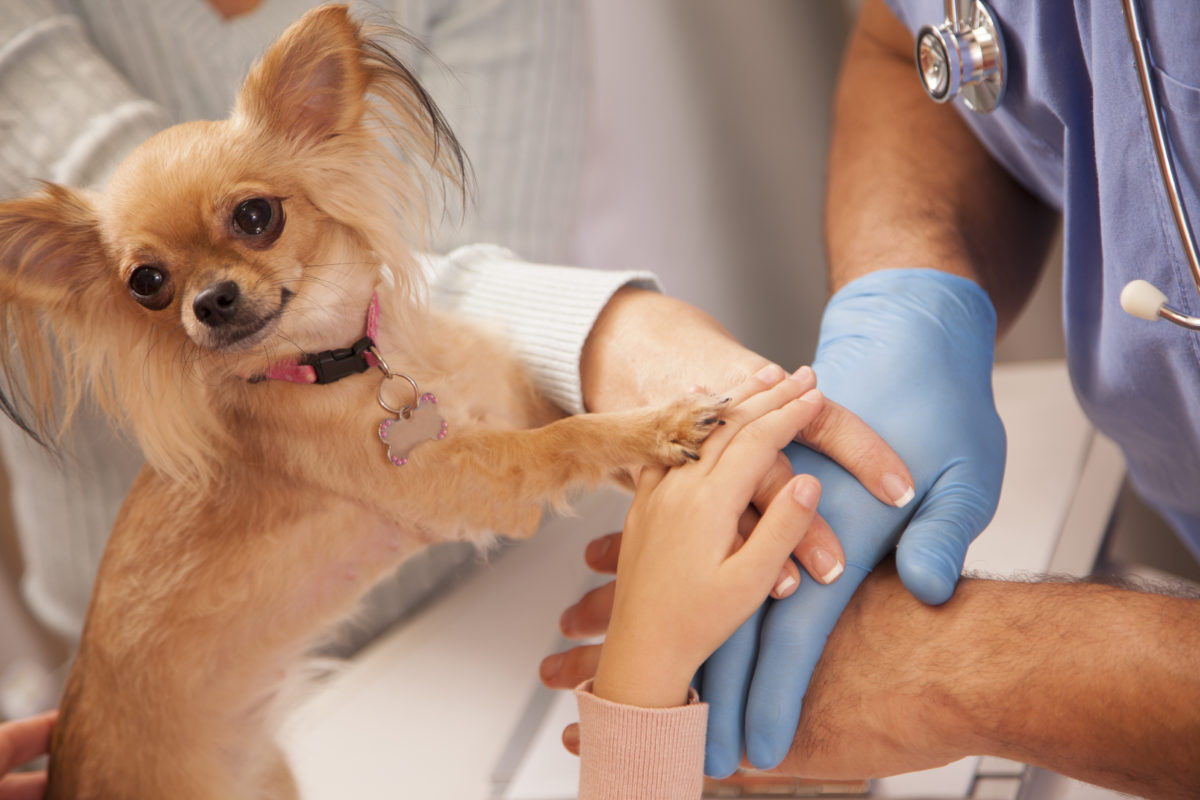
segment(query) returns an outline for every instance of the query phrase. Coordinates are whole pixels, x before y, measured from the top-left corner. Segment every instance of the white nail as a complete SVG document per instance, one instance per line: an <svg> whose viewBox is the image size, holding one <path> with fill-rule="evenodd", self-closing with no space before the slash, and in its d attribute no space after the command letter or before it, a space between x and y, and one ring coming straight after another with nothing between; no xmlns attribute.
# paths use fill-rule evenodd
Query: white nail
<svg viewBox="0 0 1200 800"><path fill-rule="evenodd" d="M915 488L899 476L892 473L886 473L882 479L882 488L895 507L902 508L908 504L915 496Z"/></svg>
<svg viewBox="0 0 1200 800"><path fill-rule="evenodd" d="M844 570L843 566L839 563L835 563L835 565L821 577L821 582L825 584L830 584L842 574Z"/></svg>

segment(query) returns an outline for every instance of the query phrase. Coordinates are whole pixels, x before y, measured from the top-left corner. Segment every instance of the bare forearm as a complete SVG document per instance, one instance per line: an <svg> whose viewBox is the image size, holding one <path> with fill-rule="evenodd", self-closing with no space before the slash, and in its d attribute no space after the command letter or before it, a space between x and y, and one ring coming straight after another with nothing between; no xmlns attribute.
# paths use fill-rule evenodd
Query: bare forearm
<svg viewBox="0 0 1200 800"><path fill-rule="evenodd" d="M924 606L905 591L892 567L884 565L865 581L830 638L806 700L804 716L783 772L821 777L871 777L932 767L971 755L995 755L1033 764L1088 782L1149 798L1194 797L1200 774L1200 600L1148 594L1092 584L1047 582L1033 583L963 579L951 601L940 607Z"/></svg>
<svg viewBox="0 0 1200 800"><path fill-rule="evenodd" d="M1013 181L980 145L951 106L934 104L924 93L915 74L912 37L880 0L867 0L847 51L836 97L834 129L830 154L826 228L832 290L878 268L931 267L978 281L991 296L998 313L1001 332L1013 320L1036 283L1057 216Z"/></svg>
<svg viewBox="0 0 1200 800"><path fill-rule="evenodd" d="M992 614L992 621L980 635L976 650L981 659L973 668L979 679L972 689L980 751L1035 764L1092 783L1147 797L1194 797L1200 775L1200 601L1080 584L1011 584L980 581L973 603L977 615ZM967 672L961 678L970 687Z"/></svg>

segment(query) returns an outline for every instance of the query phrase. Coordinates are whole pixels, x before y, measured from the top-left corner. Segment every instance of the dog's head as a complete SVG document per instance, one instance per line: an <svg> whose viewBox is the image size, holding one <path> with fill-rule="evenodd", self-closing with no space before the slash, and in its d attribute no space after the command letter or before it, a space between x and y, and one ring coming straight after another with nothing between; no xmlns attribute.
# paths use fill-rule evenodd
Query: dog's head
<svg viewBox="0 0 1200 800"><path fill-rule="evenodd" d="M155 449L151 406L167 408L169 417L203 412L188 408L187 395L240 374L252 374L278 359L356 339L381 262L390 265L411 298L416 288L408 244L426 230L429 178L439 175L462 187L466 176L465 160L451 131L412 74L380 42L381 29L364 29L339 5L312 11L287 30L249 74L230 119L217 122L191 122L165 130L138 147L116 170L102 194L88 194L49 184L36 196L0 204L0 298L5 304L5 372L22 380L0 403L29 430L45 433L54 385L45 365L61 363L68 413L81 386L90 381L109 410L132 423L145 449ZM31 421L20 420L18 395L33 412ZM42 329L48 325L59 342L48 345Z"/></svg>

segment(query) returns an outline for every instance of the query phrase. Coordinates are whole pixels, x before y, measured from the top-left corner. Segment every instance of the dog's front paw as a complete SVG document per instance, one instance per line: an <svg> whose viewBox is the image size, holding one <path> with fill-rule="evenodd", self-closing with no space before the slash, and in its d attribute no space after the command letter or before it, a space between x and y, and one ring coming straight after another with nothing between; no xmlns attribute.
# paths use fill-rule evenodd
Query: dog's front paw
<svg viewBox="0 0 1200 800"><path fill-rule="evenodd" d="M657 461L666 466L677 466L700 458L699 450L702 443L720 422L720 416L730 402L730 398L704 393L696 393L663 408L659 415L659 429Z"/></svg>

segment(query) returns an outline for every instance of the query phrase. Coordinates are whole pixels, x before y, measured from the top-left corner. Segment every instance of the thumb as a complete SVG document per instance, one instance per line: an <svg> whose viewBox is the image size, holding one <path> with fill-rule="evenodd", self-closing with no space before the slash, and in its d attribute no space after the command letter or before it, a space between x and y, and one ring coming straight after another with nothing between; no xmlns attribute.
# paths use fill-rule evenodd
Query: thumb
<svg viewBox="0 0 1200 800"><path fill-rule="evenodd" d="M903 583L912 594L926 604L939 605L951 598L962 570L969 545L983 531L996 510L1000 482L960 464L952 467L936 480L913 518L901 536L896 551L897 568Z"/></svg>

